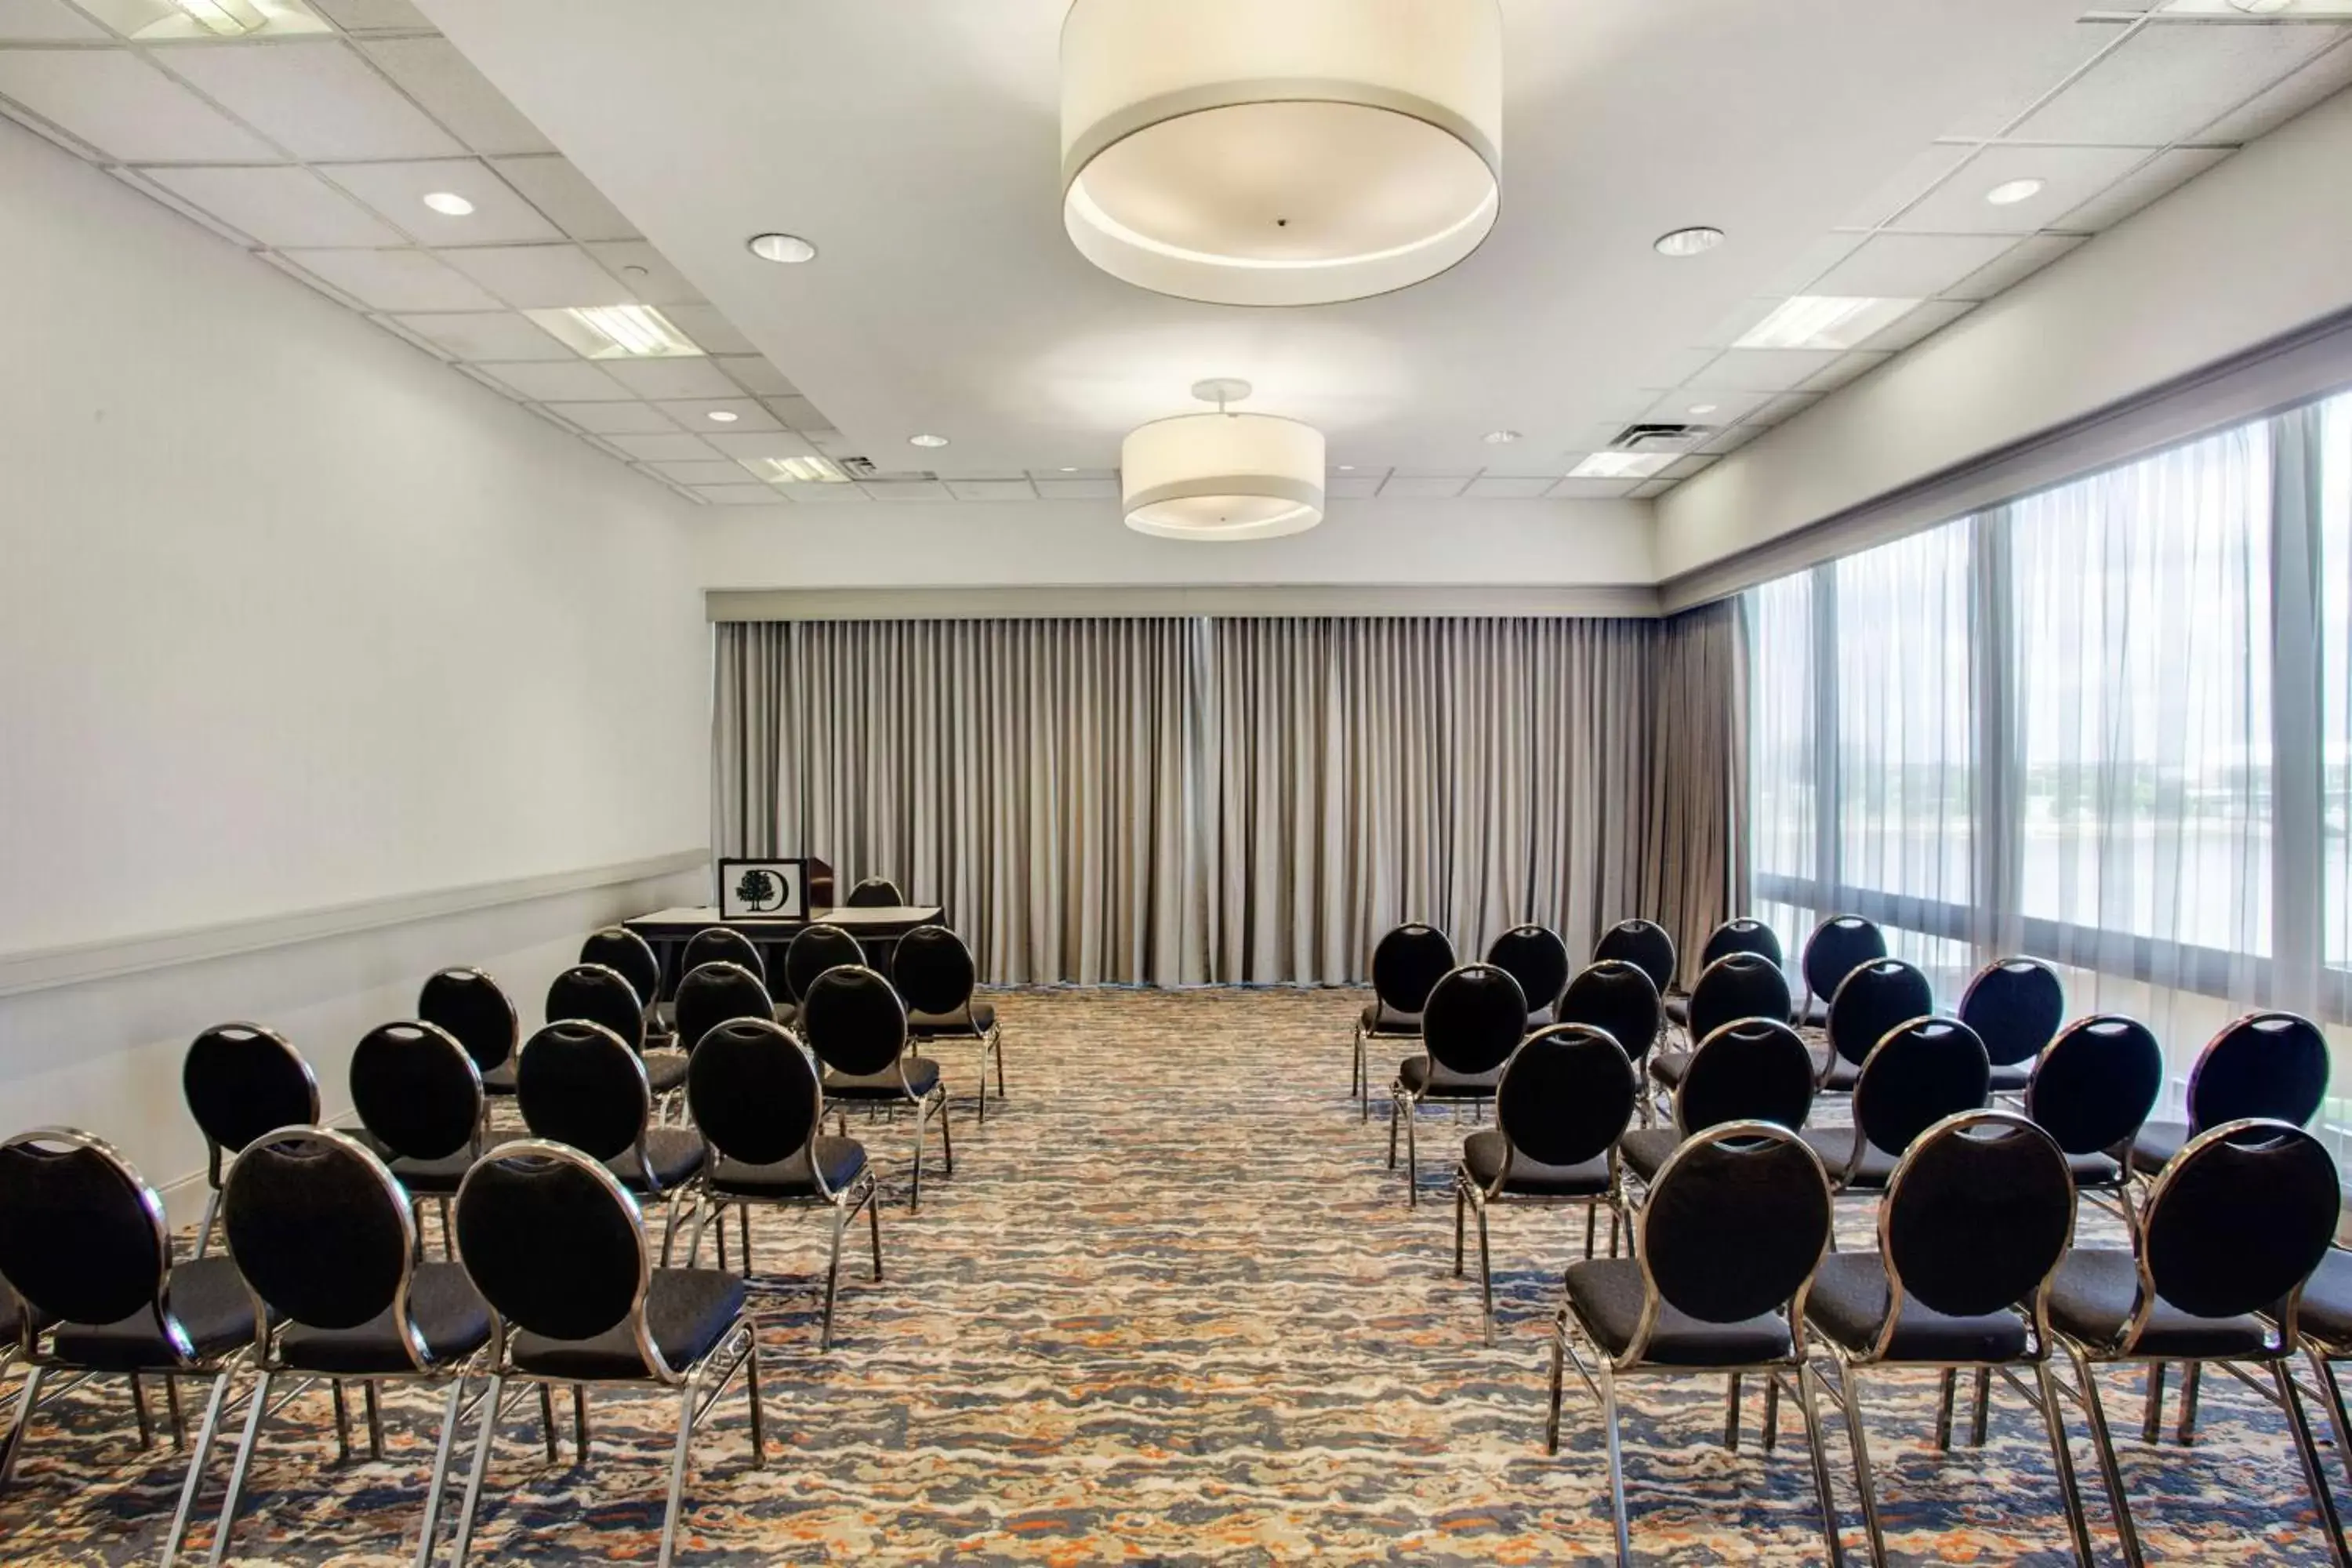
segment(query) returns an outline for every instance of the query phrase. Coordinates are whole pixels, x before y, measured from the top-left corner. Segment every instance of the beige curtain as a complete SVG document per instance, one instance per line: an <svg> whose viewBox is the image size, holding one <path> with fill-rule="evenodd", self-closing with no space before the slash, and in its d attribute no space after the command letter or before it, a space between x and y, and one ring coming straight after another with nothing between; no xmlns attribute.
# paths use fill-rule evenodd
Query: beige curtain
<svg viewBox="0 0 2352 1568"><path fill-rule="evenodd" d="M1749 857L1746 837L1748 776L1746 637L1739 602L1706 605L1662 623L1655 638L1656 699L1649 739L1652 780L1640 863L1642 879L1638 907L1675 936L1684 986L1695 982L1706 937L1721 921L1749 909Z"/></svg>
<svg viewBox="0 0 2352 1568"><path fill-rule="evenodd" d="M730 624L719 627L713 816L719 854L816 854L848 879L880 873L947 909L993 983L1331 983L1362 980L1379 933L1403 919L1426 919L1452 933L1465 958L1524 920L1552 925L1580 955L1612 921L1666 910L1678 940L1721 919L1731 887L1733 717L1743 711L1728 661L1740 647L1723 609L1670 623L1562 618L1270 618ZM1686 751L1663 742L1659 710L1670 702L1696 716ZM1717 783L1664 792L1662 769L1712 767Z"/></svg>

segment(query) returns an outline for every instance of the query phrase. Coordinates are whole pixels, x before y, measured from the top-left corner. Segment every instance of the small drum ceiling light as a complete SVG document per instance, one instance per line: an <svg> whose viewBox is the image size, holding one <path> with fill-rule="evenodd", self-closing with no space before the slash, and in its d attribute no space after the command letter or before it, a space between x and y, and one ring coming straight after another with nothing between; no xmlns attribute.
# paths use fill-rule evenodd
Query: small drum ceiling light
<svg viewBox="0 0 2352 1568"><path fill-rule="evenodd" d="M1248 383L1213 379L1194 385L1194 396L1218 405L1216 412L1180 416L1145 425L1129 433L1122 447L1121 479L1127 525L1138 531L1172 539L1223 541L1265 539L1305 531L1323 521L1327 446L1320 431L1297 421L1269 415L1229 412L1225 405L1249 396Z"/></svg>
<svg viewBox="0 0 2352 1568"><path fill-rule="evenodd" d="M1079 251L1107 272L1150 290L1191 300L1235 305L1293 306L1357 300L1410 287L1457 265L1483 243L1498 216L1502 121L1502 29L1498 0L1074 0L1062 31L1062 168L1066 226Z"/></svg>

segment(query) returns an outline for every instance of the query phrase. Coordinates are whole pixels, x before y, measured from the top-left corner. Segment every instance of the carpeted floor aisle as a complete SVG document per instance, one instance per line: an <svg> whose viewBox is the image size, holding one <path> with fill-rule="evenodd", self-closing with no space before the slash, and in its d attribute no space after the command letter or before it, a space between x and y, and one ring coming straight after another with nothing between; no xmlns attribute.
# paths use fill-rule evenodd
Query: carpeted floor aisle
<svg viewBox="0 0 2352 1568"><path fill-rule="evenodd" d="M834 1353L814 1350L820 1216L775 1213L755 1218L756 1263L773 1289L763 1341L771 1462L752 1471L740 1390L720 1405L694 1447L679 1563L1307 1563L1553 1564L1606 1560L1612 1549L1600 1427L1571 1377L1562 1454L1541 1452L1549 1320L1582 1226L1562 1211L1500 1210L1493 1226L1501 1340L1480 1345L1475 1277L1452 1279L1450 1171L1462 1131L1444 1110L1421 1122L1425 1203L1409 1212L1402 1175L1387 1173L1381 1107L1365 1126L1346 1089L1351 992L1043 992L1001 996L1011 1098L978 1130L958 1100L956 1177L926 1184L922 1213L908 1216L902 1189L908 1124L851 1123L893 1176L881 1284L848 1252ZM1626 1426L1636 1556L1663 1563L1821 1563L1824 1552L1796 1413L1773 1457L1755 1447L1760 1397L1748 1400L1746 1442L1725 1452L1721 1380L1634 1384ZM2282 1419L2240 1384L2209 1378L2194 1447L2137 1444L2137 1382L2115 1377L2108 1396L2150 1562L2323 1563ZM1910 1378L1873 1400L1870 1432L1892 1550L1899 1561L2055 1564L2072 1560L2040 1423L2012 1398L1999 1405L1985 1449L1932 1449L1933 1381ZM264 1432L233 1561L394 1564L411 1559L438 1406L425 1394L390 1394L387 1459L336 1466L324 1394L307 1395ZM674 1400L594 1397L593 1463L545 1463L534 1415L502 1427L484 1499L477 1563L651 1561L657 1543ZM0 1560L61 1563L152 1562L184 1470L168 1446L140 1451L121 1383L69 1394L44 1415L0 1510ZM2121 1561L2079 1416L2074 1445L2103 1562ZM1845 1443L1830 1448L1849 1552L1865 1551ZM190 1546L205 1551L228 1461L216 1458ZM941 1050L951 1084L968 1097L975 1053ZM1852 1205L1845 1234L1866 1237L1866 1210Z"/></svg>

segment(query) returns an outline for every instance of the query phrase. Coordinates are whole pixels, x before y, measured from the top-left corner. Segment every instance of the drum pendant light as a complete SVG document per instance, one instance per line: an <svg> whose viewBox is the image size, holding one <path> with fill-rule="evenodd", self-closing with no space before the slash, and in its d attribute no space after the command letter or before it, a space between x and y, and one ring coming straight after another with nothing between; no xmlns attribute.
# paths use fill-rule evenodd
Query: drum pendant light
<svg viewBox="0 0 2352 1568"><path fill-rule="evenodd" d="M1269 415L1228 412L1225 404L1250 395L1246 382L1218 380L1197 384L1194 396L1218 405L1217 411L1175 416L1142 426L1130 433L1122 446L1121 479L1127 525L1139 531L1168 538L1209 541L1236 541L1271 538L1305 531L1322 521L1325 503L1325 439L1318 430L1297 421Z"/></svg>
<svg viewBox="0 0 2352 1568"><path fill-rule="evenodd" d="M1497 218L1501 150L1502 31L1497 0L1074 0L1062 32L1062 169L1066 226L1077 249L1100 268L1145 289L1186 299L1234 305L1294 306L1362 299L1408 287L1452 268L1479 247Z"/></svg>

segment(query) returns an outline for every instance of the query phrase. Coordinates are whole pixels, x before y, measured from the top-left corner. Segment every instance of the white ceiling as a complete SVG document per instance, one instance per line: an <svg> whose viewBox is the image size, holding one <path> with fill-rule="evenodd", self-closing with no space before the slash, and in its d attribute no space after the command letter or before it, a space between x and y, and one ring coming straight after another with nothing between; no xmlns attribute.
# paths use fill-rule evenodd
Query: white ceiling
<svg viewBox="0 0 2352 1568"><path fill-rule="evenodd" d="M656 11L625 0L314 0L340 31L310 40L132 45L66 0L0 0L0 107L667 485L716 504L1111 498L1123 431L1185 405L1185 388L1212 374L1255 381L1260 406L1313 420L1330 435L1335 496L1507 498L1650 496L1691 475L2352 80L2351 7L2310 0L2275 19L2131 5L2085 15L2079 0L1826 0L1764 7L1747 0L1503 0L1509 36L1503 219L1486 248L1455 271L1402 294L1344 306L1274 312L1202 306L1139 292L1088 268L1062 235L1055 187L1055 34L1067 0L709 1ZM1741 350L1729 345L1794 293L1886 294L1931 301L1853 353ZM659 306L710 358L589 363L519 312L633 300ZM1721 426L1653 481L1564 479L1580 458L1643 417ZM743 465L812 452L870 458L884 475L858 486L765 486ZM750 258L743 238L771 227L806 235L823 254L790 269ZM1684 262L1654 254L1655 235L1694 222L1730 231L1722 250ZM2047 182L2033 201L1995 208L1982 193L2021 176ZM467 195L472 216L438 218L417 199L429 189ZM904 445L924 430L953 437L937 453Z"/></svg>

